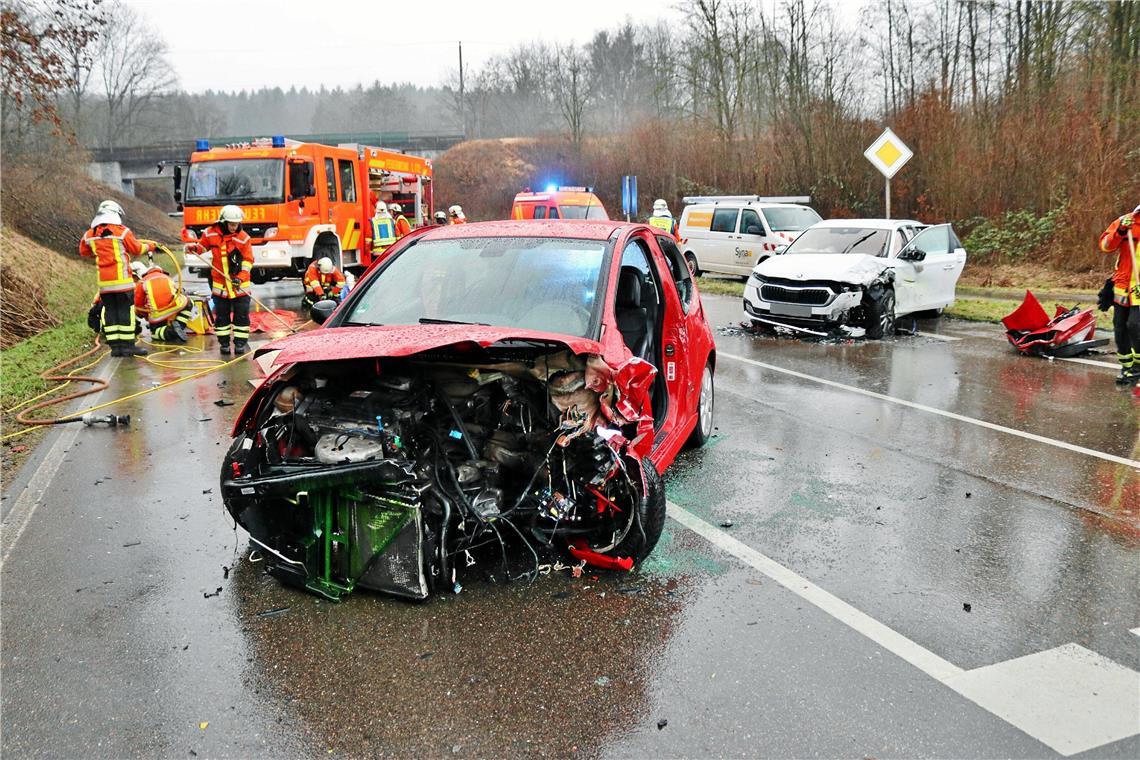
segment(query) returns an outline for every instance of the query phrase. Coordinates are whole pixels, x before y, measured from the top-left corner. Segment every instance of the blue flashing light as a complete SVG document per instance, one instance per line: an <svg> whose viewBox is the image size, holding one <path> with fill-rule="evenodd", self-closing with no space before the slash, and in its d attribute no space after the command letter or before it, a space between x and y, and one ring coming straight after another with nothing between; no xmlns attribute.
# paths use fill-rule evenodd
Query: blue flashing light
<svg viewBox="0 0 1140 760"><path fill-rule="evenodd" d="M283 135L274 135L271 140L271 144L273 148L281 148L285 147L285 139Z"/></svg>
<svg viewBox="0 0 1140 760"><path fill-rule="evenodd" d="M196 142L196 151L208 151L210 147L209 141L205 139L197 139Z"/></svg>
<svg viewBox="0 0 1140 760"><path fill-rule="evenodd" d="M545 193L554 193L558 191L558 186L554 184L548 184L545 188Z"/></svg>

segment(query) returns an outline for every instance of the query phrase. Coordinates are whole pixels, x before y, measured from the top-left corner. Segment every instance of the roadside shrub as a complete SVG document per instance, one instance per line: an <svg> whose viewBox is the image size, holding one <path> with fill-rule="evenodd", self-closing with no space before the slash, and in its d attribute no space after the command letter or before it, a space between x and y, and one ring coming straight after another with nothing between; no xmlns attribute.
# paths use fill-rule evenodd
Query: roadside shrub
<svg viewBox="0 0 1140 760"><path fill-rule="evenodd" d="M992 218L976 217L967 221L964 226L973 228L965 240L966 248L973 257L991 262L1037 259L1050 248L1061 224L1065 221L1067 214L1067 204L1062 204L1040 215L1029 209L1008 212Z"/></svg>

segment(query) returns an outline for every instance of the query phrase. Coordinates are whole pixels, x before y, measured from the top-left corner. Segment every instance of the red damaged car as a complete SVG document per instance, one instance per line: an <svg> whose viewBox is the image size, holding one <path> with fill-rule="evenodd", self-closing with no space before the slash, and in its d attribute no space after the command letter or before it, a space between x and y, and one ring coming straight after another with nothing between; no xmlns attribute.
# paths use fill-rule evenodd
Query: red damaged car
<svg viewBox="0 0 1140 760"><path fill-rule="evenodd" d="M653 551L663 528L666 506L660 475L686 443L702 445L712 432L714 345L690 271L672 240L643 225L609 222L486 222L427 229L400 240L338 307L321 301L312 312L323 328L275 341L258 353L273 352L274 371L250 398L234 426L234 440L223 465L222 489L227 509L247 531L270 572L283 581L335 600L360 587L412 598L425 598L435 589L455 589L467 568L477 564L512 578L512 561L532 576L552 556L627 571Z"/></svg>

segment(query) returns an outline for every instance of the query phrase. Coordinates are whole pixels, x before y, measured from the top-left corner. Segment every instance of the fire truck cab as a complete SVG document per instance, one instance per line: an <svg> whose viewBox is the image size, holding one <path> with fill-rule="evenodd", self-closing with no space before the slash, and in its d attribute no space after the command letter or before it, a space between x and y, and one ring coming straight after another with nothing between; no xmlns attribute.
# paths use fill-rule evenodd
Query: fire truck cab
<svg viewBox="0 0 1140 760"><path fill-rule="evenodd" d="M212 149L206 140L199 140L183 179L179 166L175 171L175 195L183 210L184 239L192 240L217 220L222 205L239 205L244 211L244 228L253 240L255 282L302 275L311 261L327 255L339 268L362 271L371 263L371 219L377 201L398 202L414 228L432 213L432 165L428 159L367 146L346 143L335 147L316 143L303 143L279 136ZM205 261L198 265L191 258L190 266L204 276L210 271Z"/></svg>
<svg viewBox="0 0 1140 760"><path fill-rule="evenodd" d="M608 220L609 218L601 201L594 193L592 187L548 186L544 192L531 192L529 188L525 191L516 195L512 206L511 219L575 219Z"/></svg>

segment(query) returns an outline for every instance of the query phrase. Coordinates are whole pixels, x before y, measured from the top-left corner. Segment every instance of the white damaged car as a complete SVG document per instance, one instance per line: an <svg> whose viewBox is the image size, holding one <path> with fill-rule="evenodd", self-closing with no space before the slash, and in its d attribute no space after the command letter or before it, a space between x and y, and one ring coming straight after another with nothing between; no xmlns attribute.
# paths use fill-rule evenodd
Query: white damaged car
<svg viewBox="0 0 1140 760"><path fill-rule="evenodd" d="M819 222L802 233L781 255L771 257L754 267L744 289L744 309L753 324L787 328L823 336L839 327L862 328L867 337L876 339L893 333L897 317L921 312L934 317L954 302L956 285L964 267L967 253L949 224L927 226L912 220L862 219L834 219Z"/></svg>

